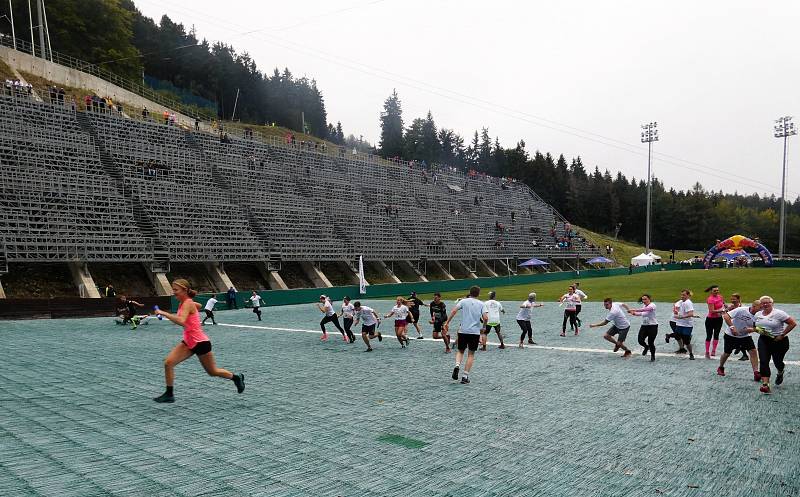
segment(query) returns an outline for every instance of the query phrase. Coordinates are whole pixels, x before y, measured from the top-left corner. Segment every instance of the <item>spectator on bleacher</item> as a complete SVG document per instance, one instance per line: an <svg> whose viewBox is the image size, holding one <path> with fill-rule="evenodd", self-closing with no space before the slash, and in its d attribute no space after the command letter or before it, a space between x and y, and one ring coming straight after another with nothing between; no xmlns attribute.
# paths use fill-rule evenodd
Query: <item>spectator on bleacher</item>
<svg viewBox="0 0 800 497"><path fill-rule="evenodd" d="M92 109L92 100L91 96L87 94L84 98L85 110L87 111L91 111Z"/></svg>
<svg viewBox="0 0 800 497"><path fill-rule="evenodd" d="M540 246L539 245L536 239L533 239L532 242L532 246L536 247Z"/></svg>
<svg viewBox="0 0 800 497"><path fill-rule="evenodd" d="M229 136L226 131L221 138L221 143L229 144L231 141Z"/></svg>
<svg viewBox="0 0 800 497"><path fill-rule="evenodd" d="M474 205L477 206L479 205L479 199L477 195L474 198Z"/></svg>
<svg viewBox="0 0 800 497"><path fill-rule="evenodd" d="M114 288L112 284L107 284L107 285L104 290L104 296L108 298L112 298L116 296L116 293Z"/></svg>
<svg viewBox="0 0 800 497"><path fill-rule="evenodd" d="M49 88L49 92L50 102L52 103L56 103L57 101L58 96L57 90L55 86L50 86Z"/></svg>
<svg viewBox="0 0 800 497"><path fill-rule="evenodd" d="M147 120L149 115L149 112L145 106L142 110L141 115L144 120Z"/></svg>
<svg viewBox="0 0 800 497"><path fill-rule="evenodd" d="M169 125L169 117L170 119L169 113L166 109L163 113L164 123L165 125Z"/></svg>
<svg viewBox="0 0 800 497"><path fill-rule="evenodd" d="M199 131L200 129L200 122L199 118L195 118L195 126L194 124L195 131Z"/></svg>
<svg viewBox="0 0 800 497"><path fill-rule="evenodd" d="M58 100L60 104L63 104L65 100L65 90L62 86L61 88L59 88L57 92Z"/></svg>
<svg viewBox="0 0 800 497"><path fill-rule="evenodd" d="M296 138L294 134L292 134L290 135L291 139L291 145L294 146L296 145Z"/></svg>
<svg viewBox="0 0 800 497"><path fill-rule="evenodd" d="M117 103L116 105L116 109L119 114L122 115L123 113L123 107L121 103Z"/></svg>
<svg viewBox="0 0 800 497"><path fill-rule="evenodd" d="M174 112L171 112L169 116L170 125L174 126L176 122L176 116Z"/></svg>

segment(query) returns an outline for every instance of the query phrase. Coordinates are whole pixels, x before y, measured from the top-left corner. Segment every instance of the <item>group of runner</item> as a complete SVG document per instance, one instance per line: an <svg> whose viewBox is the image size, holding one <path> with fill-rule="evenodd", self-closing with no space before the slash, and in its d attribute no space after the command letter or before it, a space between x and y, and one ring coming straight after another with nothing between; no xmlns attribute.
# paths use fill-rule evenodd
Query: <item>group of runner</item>
<svg viewBox="0 0 800 497"><path fill-rule="evenodd" d="M789 348L787 336L796 326L796 320L782 310L774 308L774 299L765 295L747 305L742 305L740 294L732 294L730 303L726 304L718 286L713 285L705 290L709 295L707 299L705 357L709 359L716 356L720 333L725 322L723 353L720 357L717 375L726 376L725 363L732 354L741 352L742 358L751 362L754 381L761 382L760 391L771 393L771 361L777 370L775 384L782 385L785 368L784 358ZM412 293L409 298L397 297L395 304L383 319L394 318L395 336L402 349L411 344L406 330L409 324L415 327L418 339L424 338L419 323L421 307L428 307L433 328L433 338L444 342L446 352L456 349L452 378L464 384L470 383L469 375L478 349L486 350L488 334L493 331L498 335L501 349L506 348L501 329L501 316L506 311L491 290L485 303L479 299L481 288L473 285L465 297L457 300L450 314L440 294L436 293L429 305ZM156 309L155 314L183 327L183 339L168 355L164 362L166 391L154 400L158 402L173 402L174 367L195 354L208 375L231 379L240 393L245 390L244 376L217 367L211 349L211 341L201 328L208 318L216 325L213 310L217 299L210 299L204 306L191 300L197 293L186 280L178 279L171 286L180 306L175 314ZM591 324L591 328L611 325L602 337L614 345L614 353L623 349L623 358L631 358L632 352L625 343L631 326L630 317L642 318L637 341L642 347L642 355L650 355L650 361L655 361L658 328L656 305L648 293L640 296L641 307L635 309L606 297L602 303L607 312L603 321ZM329 296L321 295L317 306L323 317L320 323L323 342L328 340L326 325L330 323L341 333L345 342L352 343L357 339L351 328L361 323L361 334L367 352L373 352L371 340L383 341L383 335L378 331L382 318L374 309L345 297L341 307L344 328L340 325L339 316ZM667 344L672 338L679 345L676 354L687 353L690 360L694 360L692 336L696 314L690 289L682 289L678 300L673 305L669 323L672 332L665 335ZM575 282L558 301L564 307L561 336L566 336L566 323L578 336L581 323L579 316L582 303L589 298ZM544 304L536 302L536 294L532 292L520 305L516 318L521 332L518 346L523 349L527 337L527 344L535 344L531 321L533 309ZM257 317L261 320L261 297L255 291L250 299ZM140 303L126 300L122 305L128 315L135 315L135 308L144 307ZM451 322L460 311L461 322L453 340L450 333ZM202 308L207 316L201 324L199 313ZM759 334L757 347L751 336L752 332Z"/></svg>

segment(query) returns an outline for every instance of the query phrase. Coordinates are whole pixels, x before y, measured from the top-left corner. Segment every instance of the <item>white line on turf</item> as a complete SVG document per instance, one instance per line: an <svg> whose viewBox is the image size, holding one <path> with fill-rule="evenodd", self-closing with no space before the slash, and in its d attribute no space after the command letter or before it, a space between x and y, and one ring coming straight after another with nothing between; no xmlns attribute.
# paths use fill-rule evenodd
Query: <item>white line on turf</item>
<svg viewBox="0 0 800 497"><path fill-rule="evenodd" d="M525 349L535 349L574 352L603 353L619 355L619 352L614 352L610 349L600 349L580 347L546 346L525 344ZM274 327L254 325L248 325L219 323L219 326L277 331L299 332L322 335L320 330L289 328ZM658 357L686 357L686 354L662 353L658 352ZM426 338L422 339L414 339L409 337L412 342L417 341L442 343L441 339ZM800 361L785 361L786 364L791 365L800 366ZM487 345L497 346L500 343L494 342L487 342ZM507 348L519 348L515 345L506 345ZM706 359L702 356L698 356L698 359ZM718 362L716 357L710 360ZM356 337L361 334L355 331ZM387 339L391 337L386 335Z"/></svg>

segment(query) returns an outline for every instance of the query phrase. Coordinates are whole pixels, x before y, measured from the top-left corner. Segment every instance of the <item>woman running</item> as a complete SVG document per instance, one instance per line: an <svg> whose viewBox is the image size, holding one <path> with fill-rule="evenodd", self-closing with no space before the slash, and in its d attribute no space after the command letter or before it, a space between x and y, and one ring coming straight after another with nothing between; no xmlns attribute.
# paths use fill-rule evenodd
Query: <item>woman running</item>
<svg viewBox="0 0 800 497"><path fill-rule="evenodd" d="M705 344L705 358L709 359L716 356L716 351L719 340L719 334L722 328L723 322L722 314L725 310L725 306L724 299L720 293L718 285L710 285L705 291L711 293L707 299L708 313L705 320L706 339ZM711 354L708 353L711 346Z"/></svg>
<svg viewBox="0 0 800 497"><path fill-rule="evenodd" d="M258 321L261 321L262 312L260 308L263 299L261 297L256 291L252 291L252 295L248 300L251 302L253 310L252 312L257 315Z"/></svg>
<svg viewBox="0 0 800 497"><path fill-rule="evenodd" d="M320 326L323 333L320 341L327 341L328 339L327 331L325 326L328 322L332 322L342 335L344 341L350 343L348 336L339 323L338 316L334 310L332 303L328 297L324 294L319 296L320 303L316 305L318 308L324 315L320 322Z"/></svg>
<svg viewBox="0 0 800 497"><path fill-rule="evenodd" d="M762 309L755 314L755 331L761 334L758 341L758 349L761 379L762 383L760 391L767 394L771 393L770 381L771 373L769 362L772 360L778 372L775 381L775 385L781 385L783 381L784 369L785 365L783 360L789 348L789 342L787 335L796 327L796 321L785 312L774 308L774 300L769 296L762 296L760 300Z"/></svg>
<svg viewBox="0 0 800 497"><path fill-rule="evenodd" d="M184 279L177 279L172 284L172 289L176 298L180 302L177 314L172 314L161 309L154 312L183 327L183 340L173 348L164 361L166 390L161 396L154 398L154 401L161 403L174 403L174 396L173 387L175 374L174 369L177 365L196 354L202 366L209 375L228 379L233 381L239 394L243 392L245 388L244 375L234 373L216 366L209 337L202 330L199 316L200 304L195 303L191 298L198 294L195 290L191 289L188 281Z"/></svg>
<svg viewBox="0 0 800 497"><path fill-rule="evenodd" d="M344 329L351 344L355 341L355 336L351 330L354 322L354 305L350 303L350 298L346 296L343 300L343 303L341 309L343 319Z"/></svg>
<svg viewBox="0 0 800 497"><path fill-rule="evenodd" d="M407 304L409 303L402 297L398 296L396 300L396 304L389 313L385 315L385 318L395 317L395 324L394 326L397 339L403 349L409 342L406 332L406 328L408 323L407 319L410 312Z"/></svg>
<svg viewBox="0 0 800 497"><path fill-rule="evenodd" d="M564 294L559 300L560 303L564 305L564 315L563 317L561 337L565 337L566 327L567 321L569 320L571 330L574 329L575 336L579 335L579 330L577 322L577 314L576 307L579 302L580 304L580 297L575 292L575 287L571 284L568 288L568 293Z"/></svg>
<svg viewBox="0 0 800 497"><path fill-rule="evenodd" d="M741 306L741 297L739 293L732 293L730 299L730 303L725 305L725 312L731 311ZM737 354L741 351L742 355L739 359L739 361L746 361L750 359L747 350L741 350L735 347L732 353ZM760 308L760 302L759 304L759 310Z"/></svg>
<svg viewBox="0 0 800 497"><path fill-rule="evenodd" d="M639 300L644 306L638 309L627 309L631 315L643 317L638 336L638 342L643 348L642 355L646 355L649 350L651 357L651 362L655 360L655 356L656 350L655 345L655 341L658 331L658 323L656 317L656 306L652 301L650 294L643 294ZM645 338L647 341L645 344Z"/></svg>
<svg viewBox="0 0 800 497"><path fill-rule="evenodd" d="M533 340L531 318L532 318L532 309L536 307L542 307L543 303L536 303L536 293L531 292L526 300L521 303L519 307L520 309L516 317L517 322L522 332L520 336L519 348L525 348L523 343L526 335L527 335L529 344L535 344L537 343Z"/></svg>
<svg viewBox="0 0 800 497"><path fill-rule="evenodd" d="M691 338L693 326L694 310L693 303L690 298L692 296L692 292L686 288L681 291L681 297L673 309L673 315L675 319L676 328L676 332L689 354L689 360L695 360L691 344Z"/></svg>

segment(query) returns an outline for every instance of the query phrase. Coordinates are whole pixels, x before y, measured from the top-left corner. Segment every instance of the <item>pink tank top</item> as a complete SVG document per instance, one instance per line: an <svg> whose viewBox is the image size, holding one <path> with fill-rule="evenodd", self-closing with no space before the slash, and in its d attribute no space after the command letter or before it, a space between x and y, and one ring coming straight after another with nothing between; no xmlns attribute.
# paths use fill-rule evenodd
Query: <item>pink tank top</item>
<svg viewBox="0 0 800 497"><path fill-rule="evenodd" d="M194 312L189 314L185 322L183 332L183 340L190 349L194 348L198 342L210 341L209 337L204 333L202 329L198 312ZM178 307L178 312L179 314L183 303ZM191 302L191 305L194 305L193 301L188 300L185 302Z"/></svg>
<svg viewBox="0 0 800 497"><path fill-rule="evenodd" d="M720 295L710 295L707 299L707 303L714 309L720 308L724 308L724 298ZM721 312L709 312L707 317L715 318L723 316Z"/></svg>

